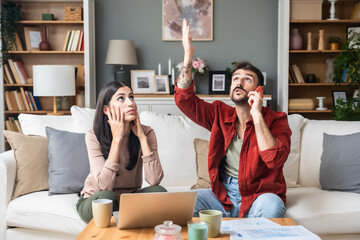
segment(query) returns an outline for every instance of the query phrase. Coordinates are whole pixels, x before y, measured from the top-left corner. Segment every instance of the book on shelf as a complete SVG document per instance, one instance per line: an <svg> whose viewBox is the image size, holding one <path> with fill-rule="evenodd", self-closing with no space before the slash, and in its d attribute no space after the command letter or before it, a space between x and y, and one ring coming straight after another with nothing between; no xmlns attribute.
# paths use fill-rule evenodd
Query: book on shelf
<svg viewBox="0 0 360 240"><path fill-rule="evenodd" d="M68 42L69 40L70 35L71 31L67 31L67 32L64 43L63 47L63 51L66 51Z"/></svg>
<svg viewBox="0 0 360 240"><path fill-rule="evenodd" d="M76 51L80 51L81 50L81 46L84 39L84 35L83 37L84 31L80 31L79 41L78 42Z"/></svg>
<svg viewBox="0 0 360 240"><path fill-rule="evenodd" d="M7 110L12 111L13 109L13 107L12 107L9 95L9 91L5 91L4 94L5 99L5 103Z"/></svg>
<svg viewBox="0 0 360 240"><path fill-rule="evenodd" d="M24 84L29 82L28 79L28 77L23 64L22 61L18 60L15 60L14 63L17 70L19 69L18 75L19 73L20 77L24 82Z"/></svg>
<svg viewBox="0 0 360 240"><path fill-rule="evenodd" d="M300 69L296 64L292 64L291 67L291 68L293 72L297 83L305 83L305 82Z"/></svg>
<svg viewBox="0 0 360 240"><path fill-rule="evenodd" d="M360 19L360 2L359 2L355 4L353 9L351 15L350 19L355 20Z"/></svg>
<svg viewBox="0 0 360 240"><path fill-rule="evenodd" d="M31 111L28 100L26 97L24 88L22 87L20 87L20 93L22 100L24 104L25 110L27 111Z"/></svg>
<svg viewBox="0 0 360 240"><path fill-rule="evenodd" d="M10 84L15 84L16 82L14 76L13 76L8 63L5 63L4 66L4 70Z"/></svg>
<svg viewBox="0 0 360 240"><path fill-rule="evenodd" d="M25 111L25 107L23 101L19 92L15 90L11 91L14 93L17 105L19 110L21 111Z"/></svg>
<svg viewBox="0 0 360 240"><path fill-rule="evenodd" d="M15 42L16 50L19 51L23 51L22 42L21 44L20 38L18 33L15 33Z"/></svg>
<svg viewBox="0 0 360 240"><path fill-rule="evenodd" d="M35 108L34 108L29 95L28 92L29 91L24 91L25 96L27 100L30 110L31 111L35 111Z"/></svg>
<svg viewBox="0 0 360 240"><path fill-rule="evenodd" d="M84 51L84 35L83 33L82 40L80 51Z"/></svg>
<svg viewBox="0 0 360 240"><path fill-rule="evenodd" d="M17 103L16 98L13 91L6 91L6 93L8 96L9 103L8 105L8 109L11 111L18 111L19 109Z"/></svg>
<svg viewBox="0 0 360 240"><path fill-rule="evenodd" d="M32 95L34 94L30 91L27 91L27 93L31 101L31 105L32 104L34 109L36 110L34 111L41 111L42 109L41 105L38 98Z"/></svg>
<svg viewBox="0 0 360 240"><path fill-rule="evenodd" d="M10 84L10 83L6 74L5 75L5 70L3 73L4 80L4 84Z"/></svg>
<svg viewBox="0 0 360 240"><path fill-rule="evenodd" d="M73 29L70 34L69 42L68 42L66 51L71 51L71 48L75 33L75 32Z"/></svg>
<svg viewBox="0 0 360 240"><path fill-rule="evenodd" d="M12 59L8 59L8 64L9 62L10 69L14 77L16 84L22 84L22 82L18 73L15 67L14 62Z"/></svg>
<svg viewBox="0 0 360 240"><path fill-rule="evenodd" d="M17 117L8 117L8 120L5 121L8 121L8 126L6 127L10 128L6 130L9 130L18 132L22 133L19 121Z"/></svg>
<svg viewBox="0 0 360 240"><path fill-rule="evenodd" d="M14 131L12 128L12 127L9 120L5 120L5 129L10 131Z"/></svg>
<svg viewBox="0 0 360 240"><path fill-rule="evenodd" d="M80 30L75 30L74 38L72 43L71 50L72 51L76 51L79 40L80 34Z"/></svg>

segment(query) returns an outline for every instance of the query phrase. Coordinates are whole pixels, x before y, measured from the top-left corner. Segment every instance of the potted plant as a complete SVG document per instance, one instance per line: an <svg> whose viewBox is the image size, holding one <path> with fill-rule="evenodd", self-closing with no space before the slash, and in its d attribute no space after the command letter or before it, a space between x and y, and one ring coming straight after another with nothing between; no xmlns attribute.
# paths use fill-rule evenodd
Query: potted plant
<svg viewBox="0 0 360 240"><path fill-rule="evenodd" d="M333 36L329 38L330 50L338 50L339 46L339 44L340 38L335 36Z"/></svg>
<svg viewBox="0 0 360 240"><path fill-rule="evenodd" d="M22 7L19 3L7 1L5 1L2 5L1 24L2 46L2 50L1 48L2 53L12 50L13 45L16 39L15 34L19 32L20 28L21 25L20 25L19 21L23 19L23 12L21 12L21 7Z"/></svg>
<svg viewBox="0 0 360 240"><path fill-rule="evenodd" d="M347 84L350 89L359 88L360 84L360 33L350 31L348 39L344 43L342 47L342 51L335 57L334 64L334 75L333 82L336 84L344 83L344 79L348 79ZM333 109L332 113L335 120L343 120L356 121L360 120L359 101L359 95L354 95L356 96L348 97L346 101L342 100L338 100L337 105Z"/></svg>

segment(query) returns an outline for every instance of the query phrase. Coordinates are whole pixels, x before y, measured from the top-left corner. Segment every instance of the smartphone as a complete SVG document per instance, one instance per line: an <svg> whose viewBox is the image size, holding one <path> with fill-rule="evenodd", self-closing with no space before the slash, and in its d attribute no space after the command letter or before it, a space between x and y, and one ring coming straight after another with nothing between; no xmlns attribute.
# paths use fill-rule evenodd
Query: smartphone
<svg viewBox="0 0 360 240"><path fill-rule="evenodd" d="M258 92L260 95L263 100L263 88L264 90L263 86L258 86L254 91ZM253 102L251 102L250 105L252 107Z"/></svg>

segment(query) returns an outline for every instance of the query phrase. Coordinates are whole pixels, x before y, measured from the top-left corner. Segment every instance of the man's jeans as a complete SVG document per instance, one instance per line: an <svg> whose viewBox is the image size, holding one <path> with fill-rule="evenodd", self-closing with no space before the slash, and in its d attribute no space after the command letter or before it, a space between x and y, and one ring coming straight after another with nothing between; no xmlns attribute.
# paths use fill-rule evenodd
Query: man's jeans
<svg viewBox="0 0 360 240"><path fill-rule="evenodd" d="M241 203L241 197L238 184L238 180L239 179L224 175L221 175L221 180L226 190L228 195L234 206L229 210L225 210L221 203L214 194L211 189L200 189L196 190L198 193L196 204L194 212L194 217L198 217L201 210L208 209L213 209L221 211L223 213L223 217L238 217ZM253 203L248 213L244 217L254 218L254 217L277 218L283 218L285 214L285 208L284 203L280 197L275 194L271 193L265 193L260 195L259 195Z"/></svg>

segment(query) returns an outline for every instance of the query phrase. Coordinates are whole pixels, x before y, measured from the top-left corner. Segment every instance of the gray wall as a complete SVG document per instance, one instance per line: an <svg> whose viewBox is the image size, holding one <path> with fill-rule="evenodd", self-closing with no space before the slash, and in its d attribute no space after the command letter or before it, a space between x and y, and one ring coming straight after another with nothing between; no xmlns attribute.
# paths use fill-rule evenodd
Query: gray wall
<svg viewBox="0 0 360 240"><path fill-rule="evenodd" d="M193 42L196 49L195 55L206 60L210 70L223 70L231 66L231 62L241 60L249 60L262 71L267 72L267 83L264 93L272 95L271 107L275 110L277 98L277 34L278 0L214 0L213 42ZM106 83L114 80L115 66L105 64L108 41L112 39L127 39L135 42L138 61L138 65L130 68L134 69L153 70L157 71L157 64L161 61L163 74L167 72L168 60L170 56L173 65L181 61L183 56L183 52L181 42L162 42L162 0L96 0L95 6L96 16L96 68L97 94ZM204 78L197 85L198 93L208 94L208 80Z"/></svg>

